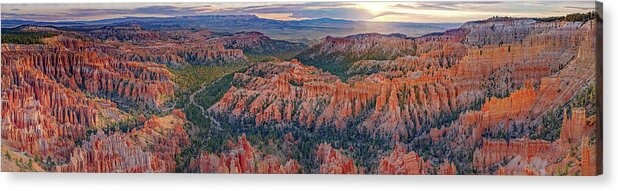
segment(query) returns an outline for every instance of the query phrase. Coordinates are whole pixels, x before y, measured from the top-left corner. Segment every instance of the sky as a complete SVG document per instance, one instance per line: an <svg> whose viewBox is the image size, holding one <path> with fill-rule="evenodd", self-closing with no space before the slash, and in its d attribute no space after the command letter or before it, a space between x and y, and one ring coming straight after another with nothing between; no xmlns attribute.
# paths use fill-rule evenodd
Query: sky
<svg viewBox="0 0 618 191"><path fill-rule="evenodd" d="M495 16L524 17L540 17L561 16L571 13L594 11L594 1L472 1L434 1L430 2L290 2L246 3L235 2L217 3L114 3L92 4L1 4L1 19L17 19L43 21L68 21L93 20L131 16L136 17L144 17L148 16L161 17L196 15L246 15L251 14L263 18L282 20L298 20L322 18L328 18L361 21L434 23L439 22L464 22L472 20L480 20Z"/></svg>

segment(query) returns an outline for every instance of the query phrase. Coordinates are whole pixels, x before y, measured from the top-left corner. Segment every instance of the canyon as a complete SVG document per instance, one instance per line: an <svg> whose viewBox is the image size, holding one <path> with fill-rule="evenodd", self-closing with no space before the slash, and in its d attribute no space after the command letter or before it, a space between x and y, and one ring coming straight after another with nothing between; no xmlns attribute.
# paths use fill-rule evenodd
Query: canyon
<svg viewBox="0 0 618 191"><path fill-rule="evenodd" d="M25 25L10 29L15 38L37 38L33 43L2 43L2 130L3 162L30 159L36 165L12 164L2 171L117 172L155 172L285 174L309 173L338 174L447 175L470 174L521 175L596 175L601 173L600 147L602 143L597 80L597 35L603 24L597 19L574 21L564 18L544 19L495 17L479 21L471 21L445 31L412 37L397 33L387 34L369 33L338 37L328 36L311 45L277 39L257 31L218 31L205 27L158 28L138 22L101 26L61 27ZM189 80L195 88L181 87L180 76L189 76L195 71L214 71L221 68L230 69L210 81Z"/></svg>

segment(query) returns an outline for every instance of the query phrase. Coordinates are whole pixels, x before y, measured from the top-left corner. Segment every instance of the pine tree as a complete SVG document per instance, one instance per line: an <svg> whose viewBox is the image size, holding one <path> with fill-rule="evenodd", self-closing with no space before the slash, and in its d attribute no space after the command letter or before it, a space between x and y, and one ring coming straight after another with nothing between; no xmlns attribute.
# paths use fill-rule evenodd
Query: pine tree
<svg viewBox="0 0 618 191"><path fill-rule="evenodd" d="M27 168L30 170L34 169L33 168L32 158L31 160L30 158L27 164Z"/></svg>

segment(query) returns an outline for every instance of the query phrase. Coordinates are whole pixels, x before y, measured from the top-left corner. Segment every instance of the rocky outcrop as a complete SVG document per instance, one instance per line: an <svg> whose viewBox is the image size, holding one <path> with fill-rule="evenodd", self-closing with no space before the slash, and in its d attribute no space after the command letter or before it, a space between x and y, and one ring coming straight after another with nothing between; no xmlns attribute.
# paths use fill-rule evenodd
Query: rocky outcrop
<svg viewBox="0 0 618 191"><path fill-rule="evenodd" d="M145 62L153 62L165 64L171 67L180 68L189 65L198 65L211 66L231 64L237 64L245 62L246 58L241 50L237 49L226 49L220 44L200 44L190 45L174 43L161 44L156 44L150 45L130 46L122 47L118 50L112 50L107 53L126 60Z"/></svg>
<svg viewBox="0 0 618 191"><path fill-rule="evenodd" d="M597 148L595 144L590 144L590 142L589 137L583 137L580 147L581 165L581 175L586 176L593 176L598 174L597 169L598 169L597 158L596 148Z"/></svg>
<svg viewBox="0 0 618 191"><path fill-rule="evenodd" d="M494 174L503 175L580 175L589 176L597 174L596 158L594 144L590 144L588 136L584 136L579 146L572 148L569 146L560 144L559 142L552 143L548 150L544 150L541 152L532 152L528 151L526 155L517 154L505 155L500 155L500 153L510 153L507 151L501 151L495 150L489 153L484 148L474 153L475 168L489 174L488 169L496 168ZM505 157L501 159L490 159L493 157ZM528 145L528 149L535 148L531 145ZM484 160L482 162L476 160L478 159ZM499 161L492 163L491 160Z"/></svg>
<svg viewBox="0 0 618 191"><path fill-rule="evenodd" d="M464 40L464 42L468 43L474 46L481 46L491 44L510 44L522 41L529 35L534 32L535 27L539 27L543 26L543 28L539 28L539 31L547 30L551 25L547 25L537 22L533 19L522 19L500 18L491 18L486 20L469 22L466 23L460 27L469 31ZM556 23L551 23L552 25L556 25Z"/></svg>
<svg viewBox="0 0 618 191"><path fill-rule="evenodd" d="M356 166L355 161L351 158L343 154L344 151L342 149L338 149L332 148L330 144L321 143L318 147L316 153L317 157L316 158L319 165L320 163L319 173L326 174L357 174L361 172L360 168Z"/></svg>
<svg viewBox="0 0 618 191"><path fill-rule="evenodd" d="M230 140L227 145L231 148L223 153L217 154L205 152L199 156L196 160L192 161L190 166L193 168L199 169L199 172L206 173L246 173L269 174L292 174L299 173L300 166L296 160L290 159L284 164L280 164L280 159L279 157L267 154L262 154L262 152L253 148L247 140L246 136L243 134L235 143Z"/></svg>
<svg viewBox="0 0 618 191"><path fill-rule="evenodd" d="M258 125L292 126L297 123L302 126L320 128L326 126L341 128L349 127L355 121L361 121L358 128L365 128L372 131L390 134L397 133L406 134L406 127L420 128L425 125L437 124L439 120L446 120L446 116L466 105L471 105L472 99L461 97L467 93L461 92L449 84L441 76L423 76L416 78L398 78L391 80L379 75L374 75L362 81L356 81L351 84L342 83L336 77L312 67L306 66L295 60L288 62L262 63L256 64L245 72L236 74L232 83L233 87L226 93L220 101L211 107L209 111L216 114L225 114L232 119L240 118Z"/></svg>
<svg viewBox="0 0 618 191"><path fill-rule="evenodd" d="M461 28L469 31L464 40L465 43L468 43L474 46L481 46L495 44L513 44L524 41L530 36L538 35L542 33L547 33L547 31L551 31L555 33L560 30L574 29L582 25L582 22L569 22L561 21L545 22L534 19L524 18L502 18L498 17L480 21L474 21L465 23ZM562 32L571 32L569 31L559 31ZM559 28L558 31L554 29Z"/></svg>
<svg viewBox="0 0 618 191"><path fill-rule="evenodd" d="M89 31L88 34L93 37L99 39L104 40L125 42L140 43L144 43L150 41L157 40L163 38L159 34L155 32L142 29L139 25L130 25L126 26L107 26L97 30Z"/></svg>
<svg viewBox="0 0 618 191"><path fill-rule="evenodd" d="M430 174L445 175L457 175L457 168L455 164L445 159L441 164L436 167L428 160L426 160L419 156L416 152L412 151L408 152L406 148L396 144L391 153L386 156L382 157L379 164L378 171L379 174L407 175L426 175Z"/></svg>
<svg viewBox="0 0 618 191"><path fill-rule="evenodd" d="M539 88L535 89L530 81L522 88L510 94L508 97L502 98L491 97L482 104L479 111L467 111L461 114L458 119L453 122L449 127L439 129L435 128L430 130L429 135L435 140L456 129L461 133L465 133L470 132L467 142L467 144L471 144L478 143L482 138L484 134L488 133L495 135L502 133L507 133L513 131L517 131L517 127L527 123L530 125L530 116L539 116L535 114L537 107L551 107L551 103L555 103L557 95L560 91L560 86L555 86L559 79L551 78L543 78ZM550 99L554 101L546 101Z"/></svg>
<svg viewBox="0 0 618 191"><path fill-rule="evenodd" d="M368 34L361 34L344 37L334 37L328 36L321 42L312 46L295 57L307 65L318 67L339 76L345 76L345 72L351 67L354 62L367 59L384 60L393 59L400 56L411 55L415 55L415 46L413 41L399 35L384 35L372 33Z"/></svg>
<svg viewBox="0 0 618 191"><path fill-rule="evenodd" d="M457 175L457 169L454 163L450 162L447 160L445 160L439 167L437 173L439 175Z"/></svg>
<svg viewBox="0 0 618 191"><path fill-rule="evenodd" d="M219 43L223 45L226 49L241 49L245 54L257 56L269 56L290 57L308 47L304 44L300 43L293 43L281 40L272 39L262 33L258 32L239 32L232 35L221 37L215 38L211 40L214 42Z"/></svg>
<svg viewBox="0 0 618 191"><path fill-rule="evenodd" d="M519 156L523 157L524 159L528 161L532 160L535 156L553 153L553 151L557 151L557 149L553 147L551 142L542 140L531 140L526 138L508 141L501 140L493 141L483 140L482 147L474 152L473 164L476 168L481 169L487 168L492 165L503 161L504 160L510 160L510 157Z"/></svg>
<svg viewBox="0 0 618 191"><path fill-rule="evenodd" d="M588 121L585 116L585 111L581 108L572 108L572 118L568 117L565 112L561 130L561 135L560 139L553 142L542 140L531 140L526 138L507 141L501 140L488 140L484 139L481 148L474 151L473 164L475 168L487 172L490 167L498 167L495 173L503 175L551 175L556 174L573 175L577 173L583 175L591 175L596 173L595 145L590 143L590 137L595 133L593 129L595 125ZM577 155L569 154L578 151ZM571 165L574 163L580 164L577 166Z"/></svg>
<svg viewBox="0 0 618 191"><path fill-rule="evenodd" d="M387 58L393 58L399 55L404 55L414 51L412 41L395 35L384 35L373 33L363 34L349 36L341 38L327 36L324 41L312 47L312 49L316 49L320 52L339 52L358 57L368 56L368 53L374 53L376 57L383 55Z"/></svg>
<svg viewBox="0 0 618 191"><path fill-rule="evenodd" d="M120 105L125 106L135 104L148 108L157 109L168 99L174 95L171 73L164 66L152 63L143 63L122 61L106 56L95 51L99 45L62 35L44 39L45 44L36 45L2 44L2 120L2 143L18 150L43 158L49 157L56 162L61 163L68 161L75 148L88 137L86 131L95 131L111 123L125 119L128 115L116 108Z"/></svg>
<svg viewBox="0 0 618 191"><path fill-rule="evenodd" d="M91 136L80 146L72 151L69 163L55 167L57 171L66 172L129 172L133 173L146 172L174 172L176 168L175 156L180 153L182 149L188 145L189 141L189 137L182 127L186 121L174 114L159 118L154 115L144 122L143 127L138 130L134 130L128 133L121 133L115 132L110 134L106 134L100 130L95 134Z"/></svg>
<svg viewBox="0 0 618 191"><path fill-rule="evenodd" d="M99 54L95 51L85 50L97 46L94 44L74 39L58 37L45 45L9 45L3 46L3 60L8 65L19 65L39 71L45 76L73 90L81 90L108 98L117 98L145 104L154 108L158 107L168 98L174 95L171 74L164 66L153 63L142 63L122 61Z"/></svg>
<svg viewBox="0 0 618 191"><path fill-rule="evenodd" d="M396 145L393 150L389 155L382 158L379 164L379 174L414 175L429 174L429 169L433 168L430 162L426 161L416 153L413 151L407 152L405 148ZM449 173L447 169L443 169L445 173Z"/></svg>
<svg viewBox="0 0 618 191"><path fill-rule="evenodd" d="M510 123L513 121L519 121L530 115L530 112L535 102L539 98L533 87L531 85L527 85L526 87L513 93L508 97L500 99L501 98L494 98L490 99L483 104L480 111L476 112L467 113L461 116L463 122L463 126L472 127L476 126L477 128L473 129L473 134L472 139L476 141L480 140L482 134L487 131L495 132L503 129L492 128L502 123L505 123L504 127L511 127Z"/></svg>
<svg viewBox="0 0 618 191"><path fill-rule="evenodd" d="M571 113L571 117L569 117L567 110L565 107L564 111L562 125L560 131L560 140L567 143L579 143L582 136L586 131L586 114L584 108L572 108Z"/></svg>

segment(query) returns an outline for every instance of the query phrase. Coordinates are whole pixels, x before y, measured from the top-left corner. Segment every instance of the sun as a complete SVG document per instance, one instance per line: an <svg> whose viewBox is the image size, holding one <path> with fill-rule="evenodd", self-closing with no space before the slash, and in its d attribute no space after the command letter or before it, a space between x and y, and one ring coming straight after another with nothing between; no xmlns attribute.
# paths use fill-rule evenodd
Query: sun
<svg viewBox="0 0 618 191"><path fill-rule="evenodd" d="M389 3L379 2L360 2L358 3L357 3L360 9L361 8L367 10L370 14L374 15L378 15L388 11L388 9L390 5Z"/></svg>

